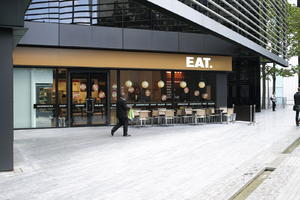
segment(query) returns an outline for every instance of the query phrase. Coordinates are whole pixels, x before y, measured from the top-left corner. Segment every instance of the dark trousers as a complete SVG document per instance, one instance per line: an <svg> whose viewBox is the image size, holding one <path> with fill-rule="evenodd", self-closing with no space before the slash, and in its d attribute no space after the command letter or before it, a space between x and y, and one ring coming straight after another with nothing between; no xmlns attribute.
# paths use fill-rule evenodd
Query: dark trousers
<svg viewBox="0 0 300 200"><path fill-rule="evenodd" d="M276 105L276 103L274 102L272 102L272 107L273 111L275 111Z"/></svg>
<svg viewBox="0 0 300 200"><path fill-rule="evenodd" d="M299 111L296 111L296 116L295 121L296 119L296 125L300 124L299 123Z"/></svg>
<svg viewBox="0 0 300 200"><path fill-rule="evenodd" d="M128 119L126 118L119 118L118 120L118 124L115 125L112 130L113 133L117 131L122 125L123 127L123 136L126 136L128 133Z"/></svg>

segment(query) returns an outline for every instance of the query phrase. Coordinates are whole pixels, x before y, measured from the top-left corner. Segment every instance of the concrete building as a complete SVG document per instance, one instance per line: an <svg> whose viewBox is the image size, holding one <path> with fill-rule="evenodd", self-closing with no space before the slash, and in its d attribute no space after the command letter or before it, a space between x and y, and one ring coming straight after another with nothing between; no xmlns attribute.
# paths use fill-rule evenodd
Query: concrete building
<svg viewBox="0 0 300 200"><path fill-rule="evenodd" d="M8 92L0 105L7 111L2 113L4 119L1 133L6 139L0 140L0 146L10 144L7 151L1 157L1 163L12 162L12 129L110 125L115 123L115 104L118 96L125 94L134 108L151 110L160 107L171 108L176 110L182 107L230 107L234 105L256 105L257 111L260 111L260 63L262 59L271 61L283 66L287 66L286 56L286 8L287 4L286 0L266 1L254 1L168 0L163 1L159 0L85 0L55 1L32 0L25 14L19 20L22 28L24 18L27 31L13 52L13 64L6 65L1 74L6 81L2 84ZM12 49L6 53L11 57ZM14 110L14 121L13 117L12 98ZM7 168L0 169L12 169L12 164ZM1 53L2 58L7 56ZM6 8L5 13L10 11Z"/></svg>

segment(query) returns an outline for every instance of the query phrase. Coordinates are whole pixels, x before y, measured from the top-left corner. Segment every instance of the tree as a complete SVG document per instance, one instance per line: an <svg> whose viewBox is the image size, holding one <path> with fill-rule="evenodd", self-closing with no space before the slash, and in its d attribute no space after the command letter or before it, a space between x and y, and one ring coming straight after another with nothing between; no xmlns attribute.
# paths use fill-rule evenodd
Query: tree
<svg viewBox="0 0 300 200"><path fill-rule="evenodd" d="M286 55L282 55L287 59L289 59L294 56L300 56L300 8L289 4L287 6L287 16L286 21L287 19L288 28L286 31L286 44L283 45L287 47ZM266 108L266 81L272 79L273 81L273 89L272 93L275 93L276 85L276 77L280 76L283 77L289 77L295 75L293 74L298 74L300 78L300 66L291 66L291 68L277 68L275 64L267 60L261 60L262 68L261 66L262 75L261 73L262 83L262 109ZM268 20L266 31L269 33L268 40L274 42L268 42L270 46L264 46L272 52L276 54L276 52L273 52L272 45L276 42L273 29L272 31L273 24L274 20ZM265 14L271 19L275 16L272 12L272 8L271 11ZM270 6L268 3L264 6ZM265 1L261 1L265 3ZM272 64L271 66L268 64ZM300 79L299 82L300 84Z"/></svg>
<svg viewBox="0 0 300 200"><path fill-rule="evenodd" d="M275 94L276 88L276 81L277 77L290 77L292 76L300 70L300 67L286 68L280 68L276 67L275 63L261 62L262 64L262 72L261 76L262 80L262 109L266 109L266 81L272 79L272 94Z"/></svg>
<svg viewBox="0 0 300 200"><path fill-rule="evenodd" d="M287 54L287 58L289 59L294 56L300 56L300 8L290 4L288 4L287 10L288 8L287 24L288 22L287 38L287 45L288 49Z"/></svg>
<svg viewBox="0 0 300 200"><path fill-rule="evenodd" d="M288 44L287 58L289 59L294 56L300 56L300 8L290 4L289 3L287 8L288 10L288 15L287 20L288 24L287 37L287 46ZM299 65L297 66L292 66L292 71L300 77L300 69ZM298 82L299 86L300 84L300 78Z"/></svg>
<svg viewBox="0 0 300 200"><path fill-rule="evenodd" d="M267 63L265 62L261 62L262 65L261 70L262 74L261 72L262 84L262 109L266 109L266 78L267 80L266 69Z"/></svg>

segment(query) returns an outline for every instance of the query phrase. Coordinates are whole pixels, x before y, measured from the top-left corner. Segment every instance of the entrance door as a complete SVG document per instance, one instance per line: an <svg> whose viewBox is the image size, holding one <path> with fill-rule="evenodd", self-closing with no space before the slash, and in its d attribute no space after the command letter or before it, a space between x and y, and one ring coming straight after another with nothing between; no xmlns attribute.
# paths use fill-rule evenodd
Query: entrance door
<svg viewBox="0 0 300 200"><path fill-rule="evenodd" d="M107 106L107 72L100 72L71 72L70 76L71 80L71 126L86 126L105 125L108 123Z"/></svg>

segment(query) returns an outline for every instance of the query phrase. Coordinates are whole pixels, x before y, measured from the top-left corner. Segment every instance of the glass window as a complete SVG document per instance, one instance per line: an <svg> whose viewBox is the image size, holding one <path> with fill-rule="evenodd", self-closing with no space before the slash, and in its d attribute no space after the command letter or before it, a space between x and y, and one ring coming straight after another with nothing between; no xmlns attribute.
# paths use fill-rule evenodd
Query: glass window
<svg viewBox="0 0 300 200"><path fill-rule="evenodd" d="M120 90L122 95L123 95L127 98L129 102L134 103L148 103L171 102L172 98L171 91L171 73L164 71L149 71L129 70L121 71L121 86Z"/></svg>
<svg viewBox="0 0 300 200"><path fill-rule="evenodd" d="M174 74L174 98L175 102L202 102L214 100L215 76L215 74L207 72L184 71L175 71Z"/></svg>
<svg viewBox="0 0 300 200"><path fill-rule="evenodd" d="M192 25L181 20L179 20L168 14L154 8L150 7L145 3L134 0L70 0L66 1L58 0L47 1L43 0L37 0L31 2L25 14L25 20L43 22L65 23L72 24L98 25L102 26L117 27L142 29L146 29L166 31L197 32L202 32L205 30L200 30Z"/></svg>
<svg viewBox="0 0 300 200"><path fill-rule="evenodd" d="M42 68L14 68L14 128L30 128L53 127L65 127L66 125L67 110L66 101L66 70L61 70Z"/></svg>
<svg viewBox="0 0 300 200"><path fill-rule="evenodd" d="M67 117L67 82L66 77L67 71L64 69L58 69L56 74L57 82L58 86L57 87L58 92L57 93L58 99L58 107L57 105L58 113L57 111L58 119L58 127L66 127L67 125L68 118Z"/></svg>
<svg viewBox="0 0 300 200"><path fill-rule="evenodd" d="M115 105L117 101L117 70L111 70L110 73L110 86L109 88L111 100L111 106L110 110L111 114L110 119L110 123L111 125L115 125L117 123L116 112L116 105Z"/></svg>
<svg viewBox="0 0 300 200"><path fill-rule="evenodd" d="M55 113L55 85L54 76L55 70L51 69L32 69L14 68L14 117L14 128L25 128L48 127L56 127L56 123L54 115Z"/></svg>

